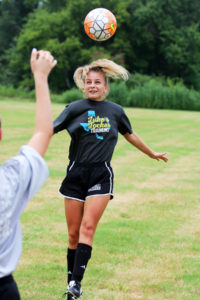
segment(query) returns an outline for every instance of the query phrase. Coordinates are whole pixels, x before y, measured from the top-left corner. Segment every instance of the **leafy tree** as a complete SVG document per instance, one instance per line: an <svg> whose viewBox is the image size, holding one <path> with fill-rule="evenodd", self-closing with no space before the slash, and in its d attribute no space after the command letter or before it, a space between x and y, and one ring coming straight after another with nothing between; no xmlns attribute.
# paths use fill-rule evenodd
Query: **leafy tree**
<svg viewBox="0 0 200 300"><path fill-rule="evenodd" d="M53 12L58 11L62 9L67 5L68 1L68 0L44 0L40 2L42 6L48 10L48 11Z"/></svg>
<svg viewBox="0 0 200 300"><path fill-rule="evenodd" d="M133 51L128 53L127 62L131 67L135 71L148 74L162 74L173 77L182 77L185 83L196 88L200 88L199 80L200 72L200 43L199 36L200 32L199 28L200 2L197 0L192 1L188 0L152 0L144 1L140 0L130 1L128 9L130 13L130 22L132 26L132 34L130 34L130 41Z"/></svg>
<svg viewBox="0 0 200 300"><path fill-rule="evenodd" d="M19 84L31 88L33 84L30 74L29 61L30 50L34 47L47 49L51 51L59 62L54 72L52 85L56 91L61 91L71 87L73 83L73 73L77 66L87 63L91 60L101 57L111 58L124 65L132 73L137 72L150 75L161 75L174 78L182 78L185 84L200 90L200 30L199 26L200 6L199 0L149 0L81 0L77 1L69 0L42 0L38 8L38 1L33 1L36 8L32 13L27 15L27 11L32 11L33 7L30 0L2 0L0 8L0 13L2 4L14 2L22 3L27 10L23 15L23 27L19 27L20 34L14 42L5 42L10 48L3 57L0 53L0 65L3 60L8 62L7 75L15 85ZM113 38L104 42L96 42L88 38L84 32L83 23L85 17L88 12L97 7L105 7L113 12L117 18L118 28ZM0 25L0 41L3 33ZM12 35L18 35L17 30Z"/></svg>
<svg viewBox="0 0 200 300"><path fill-rule="evenodd" d="M35 9L38 5L38 0L2 0L0 3L0 68L5 71L0 73L0 82L5 84L9 83L12 77L12 70L8 66L10 58L9 53L10 55L10 49L15 46L15 39L19 34L23 25L26 21L28 14Z"/></svg>
<svg viewBox="0 0 200 300"><path fill-rule="evenodd" d="M22 30L15 47L9 52L10 64L9 65L13 75L12 79L14 84L17 85L19 81L21 85L32 88L33 84L29 69L29 57L31 49L34 47L38 49L49 49L58 61L57 66L53 73L54 80L52 82L52 87L57 91L61 91L72 86L73 82L73 74L78 65L82 65L91 61L93 57L99 53L104 53L105 56L109 56L111 52L103 48L101 43L95 42L89 39L84 32L83 23L84 18L90 9L100 5L100 1L94 0L89 3L87 0L81 0L78 2L70 1L68 6L56 12L49 12L42 7L29 16L29 20Z"/></svg>
<svg viewBox="0 0 200 300"><path fill-rule="evenodd" d="M12 47L13 38L18 35L23 25L28 14L36 8L38 4L38 1L34 0L2 0L0 3L0 55L6 51L11 45Z"/></svg>

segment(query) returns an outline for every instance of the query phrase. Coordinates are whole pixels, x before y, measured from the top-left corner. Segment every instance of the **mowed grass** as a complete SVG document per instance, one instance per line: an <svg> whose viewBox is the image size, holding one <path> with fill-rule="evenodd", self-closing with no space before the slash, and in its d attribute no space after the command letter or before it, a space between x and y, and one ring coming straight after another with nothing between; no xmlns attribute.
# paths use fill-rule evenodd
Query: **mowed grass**
<svg viewBox="0 0 200 300"><path fill-rule="evenodd" d="M115 174L115 197L109 204L100 222L95 237L92 256L82 283L84 292L82 299L93 300L139 299L144 300L195 300L200 299L200 178L199 150L200 146L200 112L134 109L125 109L132 123L133 128L148 145L156 151L168 151L169 163L165 163L152 160L127 143L123 137L119 136L119 140L113 157L112 164ZM22 300L46 300L61 299L66 286L66 264L67 232L64 213L63 200L58 194L60 183L65 175L65 170L68 160L69 135L63 132L54 136L45 157L50 169L50 177L34 198L28 204L21 218L23 231L23 252L20 262L14 275L18 283L21 294ZM35 103L8 101L0 101L0 111L3 121L3 140L0 145L0 163L17 153L20 146L28 141L33 132L35 116ZM55 118L62 110L64 106L53 104L53 113Z"/></svg>

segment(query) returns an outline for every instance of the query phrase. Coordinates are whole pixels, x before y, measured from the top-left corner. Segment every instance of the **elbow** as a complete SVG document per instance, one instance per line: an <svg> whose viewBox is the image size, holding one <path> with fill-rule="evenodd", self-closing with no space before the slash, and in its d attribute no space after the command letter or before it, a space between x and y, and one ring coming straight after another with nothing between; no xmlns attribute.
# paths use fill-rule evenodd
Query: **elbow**
<svg viewBox="0 0 200 300"><path fill-rule="evenodd" d="M50 140L52 137L54 133L52 125L51 127L46 128L42 130L36 130L35 134L39 134L37 135L41 136L46 139Z"/></svg>
<svg viewBox="0 0 200 300"><path fill-rule="evenodd" d="M49 132L49 136L48 134L50 140L54 134L54 131L52 126Z"/></svg>

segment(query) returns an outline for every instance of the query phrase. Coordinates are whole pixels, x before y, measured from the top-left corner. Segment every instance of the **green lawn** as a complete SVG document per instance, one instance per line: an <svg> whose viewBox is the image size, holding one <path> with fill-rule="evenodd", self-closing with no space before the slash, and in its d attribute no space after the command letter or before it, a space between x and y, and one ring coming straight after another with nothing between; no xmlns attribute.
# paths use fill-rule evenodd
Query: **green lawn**
<svg viewBox="0 0 200 300"><path fill-rule="evenodd" d="M127 143L121 135L114 154L112 164L115 174L115 197L109 204L98 227L94 241L92 258L89 263L83 282L83 300L113 300L117 299L166 300L197 300L200 296L200 191L200 165L199 161L200 137L200 113L183 111L132 109L128 108L126 111L131 120L133 128L148 145L156 151L167 151L169 159L168 164L152 160ZM64 132L54 136L46 155L46 159L50 170L50 176L48 180L27 207L21 218L23 230L23 253L15 275L21 294L22 300L45 300L62 299L62 294L65 290L67 236L63 204L63 200L58 194L59 185L65 174L65 169L68 159L69 136ZM0 112L3 122L3 140L0 145L0 163L17 153L20 145L26 143L33 133L35 104L8 100L0 102ZM54 118L63 109L62 105L53 104Z"/></svg>

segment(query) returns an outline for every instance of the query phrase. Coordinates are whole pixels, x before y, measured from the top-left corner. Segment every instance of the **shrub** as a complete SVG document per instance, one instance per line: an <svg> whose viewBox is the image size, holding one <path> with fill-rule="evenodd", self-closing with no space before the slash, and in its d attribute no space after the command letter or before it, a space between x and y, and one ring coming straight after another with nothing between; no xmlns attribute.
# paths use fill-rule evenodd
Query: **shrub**
<svg viewBox="0 0 200 300"><path fill-rule="evenodd" d="M35 97L35 91L28 91L24 89L21 87L15 88L12 86L8 86L0 85L0 96L6 97L10 97L25 98L34 99Z"/></svg>
<svg viewBox="0 0 200 300"><path fill-rule="evenodd" d="M134 107L151 108L168 109L191 110L196 110L200 111L200 93L184 86L180 80L158 77L153 78L147 75L135 74L135 79L133 75L130 76L130 82L115 81L110 83L110 90L107 98L112 101L125 107L131 106ZM35 99L35 91L28 91L21 87L17 88L17 89L11 86L6 86L0 85L0 96L9 97L20 98ZM66 91L59 95L53 95L51 92L51 98L53 102L62 103L68 103L83 98L82 92L76 88Z"/></svg>
<svg viewBox="0 0 200 300"><path fill-rule="evenodd" d="M126 84L129 89L133 89L139 86L143 86L145 83L149 82L152 78L151 76L143 74L137 73L133 74L132 73L129 77L128 82L127 80Z"/></svg>
<svg viewBox="0 0 200 300"><path fill-rule="evenodd" d="M129 89L131 89L135 88L139 86L144 86L144 85L152 80L156 82L161 83L163 87L164 86L172 87L176 85L181 86L179 85L183 86L183 80L180 78L172 78L161 76L153 76L137 73L129 75L129 79L126 84Z"/></svg>
<svg viewBox="0 0 200 300"><path fill-rule="evenodd" d="M129 106L129 91L125 83L126 82L115 82L110 84L109 94L107 98L111 101L112 101L123 106Z"/></svg>
<svg viewBox="0 0 200 300"><path fill-rule="evenodd" d="M83 95L81 91L76 88L72 88L74 89L68 90L59 95L52 95L52 97L51 97L53 102L62 103L67 103L65 104L72 102L76 100L84 98L83 97Z"/></svg>
<svg viewBox="0 0 200 300"><path fill-rule="evenodd" d="M176 85L169 87L164 86L160 83L155 81L156 80L151 80L143 85L138 87L134 89L129 92L129 97L128 101L130 106L149 108L171 109L190 110L200 110L200 95L197 91L191 90L185 87L180 85Z"/></svg>

